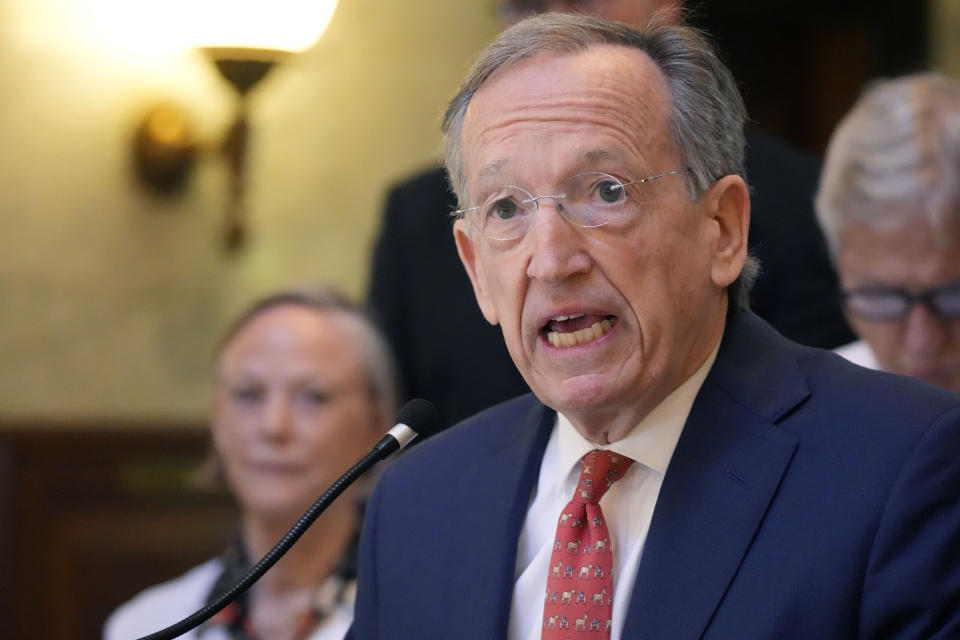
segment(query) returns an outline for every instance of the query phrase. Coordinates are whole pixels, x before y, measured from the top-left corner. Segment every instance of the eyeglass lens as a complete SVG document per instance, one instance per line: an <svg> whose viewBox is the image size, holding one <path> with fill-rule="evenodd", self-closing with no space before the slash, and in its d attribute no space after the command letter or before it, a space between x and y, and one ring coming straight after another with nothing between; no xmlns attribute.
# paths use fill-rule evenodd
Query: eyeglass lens
<svg viewBox="0 0 960 640"><path fill-rule="evenodd" d="M846 292L844 295L846 308L853 314L869 319L880 320L893 320L900 319L908 315L913 305L917 303L924 304L939 316L949 319L960 318L960 283L915 293L900 289L865 289Z"/></svg>
<svg viewBox="0 0 960 640"><path fill-rule="evenodd" d="M625 217L627 194L623 183L608 174L592 172L574 175L562 185L559 193L536 196L524 189L514 186L501 187L487 197L476 212L475 224L484 235L492 239L505 240L520 237L526 233L539 206L540 199L554 199L557 211L566 219L577 226L591 228L619 222Z"/></svg>

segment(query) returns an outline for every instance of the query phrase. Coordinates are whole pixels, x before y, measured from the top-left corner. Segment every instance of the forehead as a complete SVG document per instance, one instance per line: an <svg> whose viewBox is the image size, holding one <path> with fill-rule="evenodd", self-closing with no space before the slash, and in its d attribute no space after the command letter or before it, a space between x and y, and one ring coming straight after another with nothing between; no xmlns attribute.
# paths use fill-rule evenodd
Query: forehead
<svg viewBox="0 0 960 640"><path fill-rule="evenodd" d="M921 217L908 217L902 224L886 229L876 229L861 222L849 222L841 231L838 255L838 267L842 277L853 278L864 284L874 283L905 286L919 288L938 285L960 279L960 235L955 226L941 231L936 229Z"/></svg>
<svg viewBox="0 0 960 640"><path fill-rule="evenodd" d="M664 153L670 153L669 130L670 103L665 80L651 59L638 49L617 45L595 45L583 51L570 54L542 53L493 75L475 94L467 110L463 130L463 158L468 182L513 169L515 164L539 166L544 169L561 170L573 163L606 157L632 164L655 165Z"/></svg>
<svg viewBox="0 0 960 640"><path fill-rule="evenodd" d="M226 371L236 370L262 363L308 363L312 366L339 369L353 368L359 361L359 350L355 333L350 325L351 320L343 313L322 311L296 305L280 305L257 314L241 328L223 350L220 359L221 370Z"/></svg>

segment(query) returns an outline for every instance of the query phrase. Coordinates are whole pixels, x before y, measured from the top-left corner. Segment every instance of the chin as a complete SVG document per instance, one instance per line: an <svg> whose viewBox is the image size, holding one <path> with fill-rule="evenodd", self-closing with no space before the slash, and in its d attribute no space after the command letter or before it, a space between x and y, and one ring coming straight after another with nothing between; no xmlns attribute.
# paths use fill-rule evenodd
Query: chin
<svg viewBox="0 0 960 640"><path fill-rule="evenodd" d="M245 508L253 512L268 514L269 513L287 513L306 510L319 495L307 497L302 487L295 487L289 483L281 485L275 485L270 487L264 486L259 487L259 491L251 492L243 502Z"/></svg>
<svg viewBox="0 0 960 640"><path fill-rule="evenodd" d="M610 380L604 374L588 374L566 379L559 383L559 389L552 393L544 394L537 393L538 397L551 399L548 405L563 413L583 413L611 406L613 391Z"/></svg>
<svg viewBox="0 0 960 640"><path fill-rule="evenodd" d="M271 522L287 528L292 527L295 523L309 507L315 498L307 502L294 502L287 500L276 500L272 502L260 503L249 508L250 513L255 514L256 517L265 522Z"/></svg>

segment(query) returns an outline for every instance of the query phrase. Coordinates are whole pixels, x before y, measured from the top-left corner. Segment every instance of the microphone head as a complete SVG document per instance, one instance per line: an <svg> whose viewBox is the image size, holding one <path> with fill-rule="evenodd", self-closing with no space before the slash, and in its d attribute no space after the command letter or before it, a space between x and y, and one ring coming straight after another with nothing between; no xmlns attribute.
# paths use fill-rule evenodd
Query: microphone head
<svg viewBox="0 0 960 640"><path fill-rule="evenodd" d="M423 399L415 398L406 403L397 415L396 422L407 426L415 432L421 440L435 433L439 427L439 418L437 409L433 403Z"/></svg>

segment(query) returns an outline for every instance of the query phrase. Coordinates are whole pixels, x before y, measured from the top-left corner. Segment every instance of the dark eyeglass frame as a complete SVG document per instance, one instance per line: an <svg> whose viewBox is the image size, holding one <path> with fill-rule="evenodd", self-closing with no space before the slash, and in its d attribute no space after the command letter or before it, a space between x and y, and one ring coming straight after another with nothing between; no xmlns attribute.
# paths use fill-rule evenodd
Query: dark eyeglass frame
<svg viewBox="0 0 960 640"><path fill-rule="evenodd" d="M879 321L897 321L907 317L916 304L922 304L935 315L946 320L960 319L960 282L952 282L947 284L915 292L904 288L875 286L863 287L841 291L841 299L844 307L850 314L863 319ZM869 310L857 301L866 302L865 298L872 298L876 301L884 297L887 302L897 305L886 310Z"/></svg>

